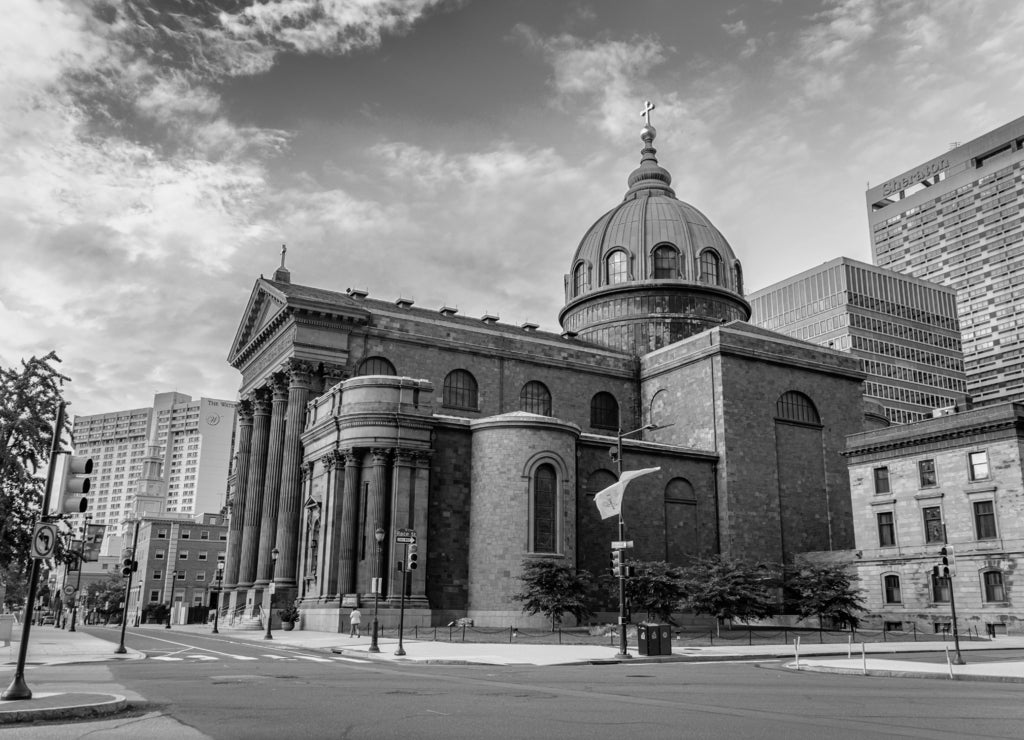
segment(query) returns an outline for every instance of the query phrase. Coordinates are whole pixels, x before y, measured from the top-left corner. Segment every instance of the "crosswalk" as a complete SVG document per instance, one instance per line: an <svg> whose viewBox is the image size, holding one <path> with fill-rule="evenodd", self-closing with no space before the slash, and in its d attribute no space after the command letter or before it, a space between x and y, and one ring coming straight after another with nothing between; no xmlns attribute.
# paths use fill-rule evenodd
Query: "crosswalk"
<svg viewBox="0 0 1024 740"><path fill-rule="evenodd" d="M255 661L263 659L284 662L296 662L303 661L319 663L335 663L339 662L356 663L367 663L371 661L355 658L337 656L333 657L324 657L305 655L295 655L263 654L259 656L250 656L222 653L215 655L211 655L200 653L179 653L174 654L153 656L147 656L152 660L168 662L190 662L229 661L233 660L242 661Z"/></svg>

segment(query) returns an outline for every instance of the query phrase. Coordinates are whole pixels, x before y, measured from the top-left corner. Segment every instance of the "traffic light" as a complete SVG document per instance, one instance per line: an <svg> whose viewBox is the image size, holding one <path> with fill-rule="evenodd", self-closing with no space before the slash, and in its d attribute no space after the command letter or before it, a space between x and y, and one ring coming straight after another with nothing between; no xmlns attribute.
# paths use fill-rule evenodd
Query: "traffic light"
<svg viewBox="0 0 1024 740"><path fill-rule="evenodd" d="M410 571L415 570L418 566L418 548L417 544L413 543L408 545L407 556L407 569Z"/></svg>
<svg viewBox="0 0 1024 740"><path fill-rule="evenodd" d="M68 455L65 464L60 501L60 512L66 514L86 512L88 503L86 496L90 490L91 484L89 476L93 469L93 460L87 456Z"/></svg>
<svg viewBox="0 0 1024 740"><path fill-rule="evenodd" d="M133 572L135 568L133 566L135 561L130 557L122 558L121 565L121 573L123 577L128 577Z"/></svg>
<svg viewBox="0 0 1024 740"><path fill-rule="evenodd" d="M949 545L945 545L940 550L940 562L936 569L939 577L948 578L955 575L955 557L953 547Z"/></svg>
<svg viewBox="0 0 1024 740"><path fill-rule="evenodd" d="M612 550L611 559L611 567L612 575L618 578L625 577L627 568L625 564L624 551L620 549Z"/></svg>

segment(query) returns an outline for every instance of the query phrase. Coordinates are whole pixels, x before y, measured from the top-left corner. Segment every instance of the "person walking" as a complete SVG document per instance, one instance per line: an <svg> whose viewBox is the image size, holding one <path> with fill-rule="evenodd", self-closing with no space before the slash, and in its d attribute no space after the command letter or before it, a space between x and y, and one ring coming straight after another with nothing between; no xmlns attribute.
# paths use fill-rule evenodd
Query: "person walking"
<svg viewBox="0 0 1024 740"><path fill-rule="evenodd" d="M353 608L350 614L350 636L360 637L361 613L358 608Z"/></svg>

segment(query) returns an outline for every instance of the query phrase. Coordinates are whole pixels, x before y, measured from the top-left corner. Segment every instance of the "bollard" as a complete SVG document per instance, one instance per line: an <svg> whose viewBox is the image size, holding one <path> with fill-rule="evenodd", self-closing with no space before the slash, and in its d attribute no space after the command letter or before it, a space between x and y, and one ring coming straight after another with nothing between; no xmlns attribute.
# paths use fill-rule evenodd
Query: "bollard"
<svg viewBox="0 0 1024 740"><path fill-rule="evenodd" d="M799 663L799 645L800 639L798 635L794 640L793 645L794 643L795 657L795 667L798 671L800 666Z"/></svg>
<svg viewBox="0 0 1024 740"><path fill-rule="evenodd" d="M853 638L851 634L848 639L848 659L852 659L852 646Z"/></svg>
<svg viewBox="0 0 1024 740"><path fill-rule="evenodd" d="M863 675L867 675L866 652L865 643L861 642L862 652L862 671Z"/></svg>
<svg viewBox="0 0 1024 740"><path fill-rule="evenodd" d="M946 659L947 663L948 674L950 679L954 679L953 673L952 664L949 653L948 645L944 646Z"/></svg>

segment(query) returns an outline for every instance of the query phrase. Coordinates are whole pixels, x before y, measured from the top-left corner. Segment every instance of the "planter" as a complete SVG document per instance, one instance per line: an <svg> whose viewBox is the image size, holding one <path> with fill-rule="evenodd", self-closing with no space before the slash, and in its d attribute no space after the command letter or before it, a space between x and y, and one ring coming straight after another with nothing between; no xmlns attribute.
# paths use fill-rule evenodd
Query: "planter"
<svg viewBox="0 0 1024 740"><path fill-rule="evenodd" d="M282 621L281 626L283 631L293 631L295 623L292 621Z"/></svg>

